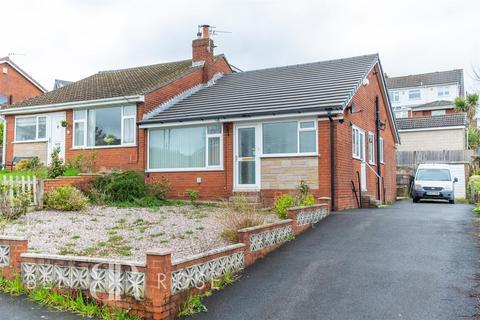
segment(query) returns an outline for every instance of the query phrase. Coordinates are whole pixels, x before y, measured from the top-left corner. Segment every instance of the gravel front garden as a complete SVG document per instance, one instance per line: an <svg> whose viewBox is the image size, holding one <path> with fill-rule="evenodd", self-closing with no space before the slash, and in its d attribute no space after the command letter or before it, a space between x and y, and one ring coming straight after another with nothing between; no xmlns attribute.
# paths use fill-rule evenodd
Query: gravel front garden
<svg viewBox="0 0 480 320"><path fill-rule="evenodd" d="M157 209L137 208L122 208L93 206L79 212L65 212L48 210L31 212L4 227L0 234L24 236L29 240L29 251L38 253L100 257L105 257L140 262L145 260L145 252L152 249L171 249L174 260L230 244L226 240L222 239L221 234L224 228L223 220L228 209L220 207L202 205L197 207L190 205L179 205L177 206L164 206ZM263 214L266 223L278 221L278 217L272 214Z"/></svg>

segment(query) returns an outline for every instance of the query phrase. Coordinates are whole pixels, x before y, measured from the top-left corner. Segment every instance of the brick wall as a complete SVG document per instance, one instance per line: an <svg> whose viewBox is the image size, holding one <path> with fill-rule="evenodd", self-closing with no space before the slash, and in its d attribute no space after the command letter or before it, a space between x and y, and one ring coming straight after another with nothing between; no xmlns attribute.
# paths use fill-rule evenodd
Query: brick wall
<svg viewBox="0 0 480 320"><path fill-rule="evenodd" d="M0 95L9 97L12 96L12 103L16 103L21 101L27 99L37 96L43 93L41 90L7 63L2 63L0 66ZM3 68L6 67L8 71L6 75L3 72Z"/></svg>
<svg viewBox="0 0 480 320"><path fill-rule="evenodd" d="M79 176L67 177L59 177L55 179L47 179L43 180L43 184L44 192L48 192L53 190L59 187L62 187L67 185L71 185L83 191L88 191L91 186L91 182L99 175L95 174L83 174Z"/></svg>

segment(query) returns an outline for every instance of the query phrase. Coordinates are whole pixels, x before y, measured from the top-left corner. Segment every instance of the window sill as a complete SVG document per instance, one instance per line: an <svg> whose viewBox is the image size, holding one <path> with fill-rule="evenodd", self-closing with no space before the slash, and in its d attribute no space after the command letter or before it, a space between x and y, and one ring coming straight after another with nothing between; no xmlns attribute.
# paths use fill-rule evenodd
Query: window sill
<svg viewBox="0 0 480 320"><path fill-rule="evenodd" d="M303 154L297 153L293 153L289 154L263 154L259 157L262 158L277 158L296 157L317 157L320 155L317 153L301 153Z"/></svg>
<svg viewBox="0 0 480 320"><path fill-rule="evenodd" d="M174 169L176 168L170 169L149 169L145 170L145 173L166 173L187 172L207 172L224 171L223 167L213 167L211 168L182 168Z"/></svg>
<svg viewBox="0 0 480 320"><path fill-rule="evenodd" d="M376 165L376 163L372 162L369 161L369 164L372 165Z"/></svg>
<svg viewBox="0 0 480 320"><path fill-rule="evenodd" d="M48 142L48 140L46 139L42 139L40 140L34 140L18 141L14 141L13 144L18 144L35 143L41 143Z"/></svg>
<svg viewBox="0 0 480 320"><path fill-rule="evenodd" d="M82 150L99 149L103 149L122 148L134 148L138 146L136 145L116 145L112 146L98 146L80 147L73 147L69 150Z"/></svg>

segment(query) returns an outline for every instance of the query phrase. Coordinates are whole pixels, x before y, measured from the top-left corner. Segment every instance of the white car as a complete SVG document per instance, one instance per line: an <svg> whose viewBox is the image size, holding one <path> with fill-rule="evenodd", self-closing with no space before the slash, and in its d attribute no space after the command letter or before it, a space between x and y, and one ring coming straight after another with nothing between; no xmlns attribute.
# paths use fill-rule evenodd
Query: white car
<svg viewBox="0 0 480 320"><path fill-rule="evenodd" d="M453 204L455 200L454 193L454 183L459 181L456 177L452 177L450 166L443 164L420 164L417 169L414 182L414 187L412 192L413 202L417 202L422 199L434 199L447 200Z"/></svg>

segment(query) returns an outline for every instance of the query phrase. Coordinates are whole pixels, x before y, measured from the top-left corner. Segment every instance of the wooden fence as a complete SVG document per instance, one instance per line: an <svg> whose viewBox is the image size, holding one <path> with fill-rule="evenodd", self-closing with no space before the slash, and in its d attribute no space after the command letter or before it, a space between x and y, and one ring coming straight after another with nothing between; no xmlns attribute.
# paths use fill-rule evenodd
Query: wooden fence
<svg viewBox="0 0 480 320"><path fill-rule="evenodd" d="M440 151L397 151L397 166L415 167L421 163L470 163L472 160L472 156L474 156L474 150L444 150Z"/></svg>
<svg viewBox="0 0 480 320"><path fill-rule="evenodd" d="M12 197L17 194L27 192L32 196L31 200L33 205L37 206L42 204L42 181L37 179L36 177L24 176L17 176L15 177L11 176L8 178L4 175L1 184L4 189L2 190L7 193Z"/></svg>

